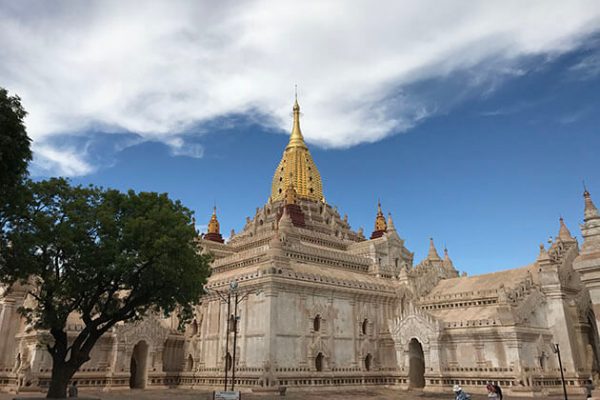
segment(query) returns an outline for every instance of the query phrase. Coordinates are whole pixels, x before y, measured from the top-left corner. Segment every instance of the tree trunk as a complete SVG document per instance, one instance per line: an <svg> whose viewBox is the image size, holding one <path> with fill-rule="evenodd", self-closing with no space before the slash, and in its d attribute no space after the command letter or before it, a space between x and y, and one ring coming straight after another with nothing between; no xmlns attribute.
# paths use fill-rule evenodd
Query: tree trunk
<svg viewBox="0 0 600 400"><path fill-rule="evenodd" d="M53 357L53 362L51 378L49 389L46 398L55 399L63 399L67 397L67 387L70 380L76 371L70 368L64 360L57 359Z"/></svg>

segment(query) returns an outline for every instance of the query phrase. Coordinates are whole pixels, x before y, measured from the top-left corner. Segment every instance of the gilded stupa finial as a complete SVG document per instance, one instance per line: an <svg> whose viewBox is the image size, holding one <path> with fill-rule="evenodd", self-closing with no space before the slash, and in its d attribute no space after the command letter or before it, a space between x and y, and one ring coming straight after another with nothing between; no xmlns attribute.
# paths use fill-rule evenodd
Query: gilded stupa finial
<svg viewBox="0 0 600 400"><path fill-rule="evenodd" d="M306 199L314 201L324 202L321 177L304 140L300 126L300 107L298 103L297 92L296 87L293 109L293 125L289 141L285 149L281 160L273 176L271 195L270 202L281 201L286 201L286 192L289 185L291 183L296 193L296 199Z"/></svg>
<svg viewBox="0 0 600 400"><path fill-rule="evenodd" d="M294 104L295 108L297 105L299 108L298 104L297 89L297 84L295 84L295 106Z"/></svg>
<svg viewBox="0 0 600 400"><path fill-rule="evenodd" d="M218 220L216 210L216 203L213 207L213 211L207 228L207 232L204 236L204 239L207 240L223 243L224 241L220 233L220 225Z"/></svg>
<svg viewBox="0 0 600 400"><path fill-rule="evenodd" d="M297 89L296 87L295 96L295 101L293 107L293 126L289 142L286 148L296 147L300 147L307 148L300 128L300 108L297 97Z"/></svg>
<svg viewBox="0 0 600 400"><path fill-rule="evenodd" d="M387 225L386 220L381 207L381 203L379 199L378 198L377 212L374 230L371 235L371 239L373 239L381 237L387 230Z"/></svg>
<svg viewBox="0 0 600 400"><path fill-rule="evenodd" d="M216 205L213 206L213 211L207 229L208 233L215 233L219 234L220 232L220 226L217 218L216 211Z"/></svg>
<svg viewBox="0 0 600 400"><path fill-rule="evenodd" d="M387 226L385 218L381 207L381 203L379 199L378 200L378 204L376 220L375 225L375 231L385 231L387 230Z"/></svg>

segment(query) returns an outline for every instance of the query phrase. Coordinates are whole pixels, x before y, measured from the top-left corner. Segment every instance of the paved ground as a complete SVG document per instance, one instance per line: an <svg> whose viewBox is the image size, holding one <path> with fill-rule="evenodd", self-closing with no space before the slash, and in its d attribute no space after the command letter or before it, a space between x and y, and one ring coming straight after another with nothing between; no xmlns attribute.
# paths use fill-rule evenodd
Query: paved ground
<svg viewBox="0 0 600 400"><path fill-rule="evenodd" d="M446 399L450 400L454 398L452 393L424 393L410 392L381 388L367 388L369 389L308 391L290 390L284 398L278 395L243 393L241 397L245 400L318 400L324 399L331 400L363 399L376 400ZM148 390L118 390L107 392L80 390L80 396L90 396L104 400L212 400L212 393L204 390L169 389L164 390L150 389ZM0 400L12 400L15 396L14 394L0 393ZM473 395L472 400L481 400L488 399L486 395ZM585 396L577 396L571 395L569 400L584 400ZM546 397L545 400L559 400L563 397ZM42 394L26 394L30 396L43 398ZM505 400L517 398L505 395Z"/></svg>

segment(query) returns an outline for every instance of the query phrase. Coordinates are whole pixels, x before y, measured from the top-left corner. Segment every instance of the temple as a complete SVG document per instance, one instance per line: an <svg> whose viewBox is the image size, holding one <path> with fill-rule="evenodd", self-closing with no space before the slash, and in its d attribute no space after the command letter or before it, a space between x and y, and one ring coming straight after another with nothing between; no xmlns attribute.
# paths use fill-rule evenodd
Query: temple
<svg viewBox="0 0 600 400"><path fill-rule="evenodd" d="M539 256L523 267L476 276L460 275L445 248L441 257L432 238L427 256L417 263L389 214L386 220L381 203L377 203L373 230L368 239L361 229L354 231L345 216L325 201L322 179L300 130L300 106L294 101L291 137L275 170L269 199L248 219L242 230L223 240L215 207L205 234L198 238L199 251L212 254L214 260L204 299L195 312L195 318L184 333L176 331L176 319L151 316L140 322L122 324L105 335L93 351L92 358L76 375L80 386L143 388L153 386L222 387L226 373L241 388L302 388L336 386L388 385L403 389L446 391L455 383L474 391L482 390L486 382L498 382L508 394L536 396L562 392L561 377L556 351L558 344L568 392L582 393L588 379L596 379L600 370L598 318L600 314L600 216L589 192L585 190L581 247L560 218L556 235L549 246L540 245ZM16 310L27 300L17 289L1 300L0 351L0 381L5 389L16 386L45 387L50 379L51 358L40 344L46 333L28 329ZM75 315L68 328L75 334L83 325ZM233 300L229 307L223 300L229 294Z"/></svg>

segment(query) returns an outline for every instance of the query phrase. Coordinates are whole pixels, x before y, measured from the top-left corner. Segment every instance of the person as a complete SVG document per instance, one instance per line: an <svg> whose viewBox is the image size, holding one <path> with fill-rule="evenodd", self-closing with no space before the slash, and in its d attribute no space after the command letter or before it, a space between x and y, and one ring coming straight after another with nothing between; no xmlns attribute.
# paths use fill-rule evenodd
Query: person
<svg viewBox="0 0 600 400"><path fill-rule="evenodd" d="M499 400L502 400L503 398L503 394L501 389L498 383L493 383L494 388Z"/></svg>
<svg viewBox="0 0 600 400"><path fill-rule="evenodd" d="M586 399L591 399L592 397L592 392L595 388L594 384L593 384L592 380L588 380L586 384Z"/></svg>
<svg viewBox="0 0 600 400"><path fill-rule="evenodd" d="M468 400L472 397L471 396L463 391L461 387L457 384L455 384L453 388L453 392L455 393L455 400Z"/></svg>
<svg viewBox="0 0 600 400"><path fill-rule="evenodd" d="M492 384L487 384L486 387L488 394L488 398L497 399L498 399L498 396Z"/></svg>
<svg viewBox="0 0 600 400"><path fill-rule="evenodd" d="M72 385L69 387L68 392L68 397L71 398L77 398L78 396L78 394L77 381L73 381Z"/></svg>

